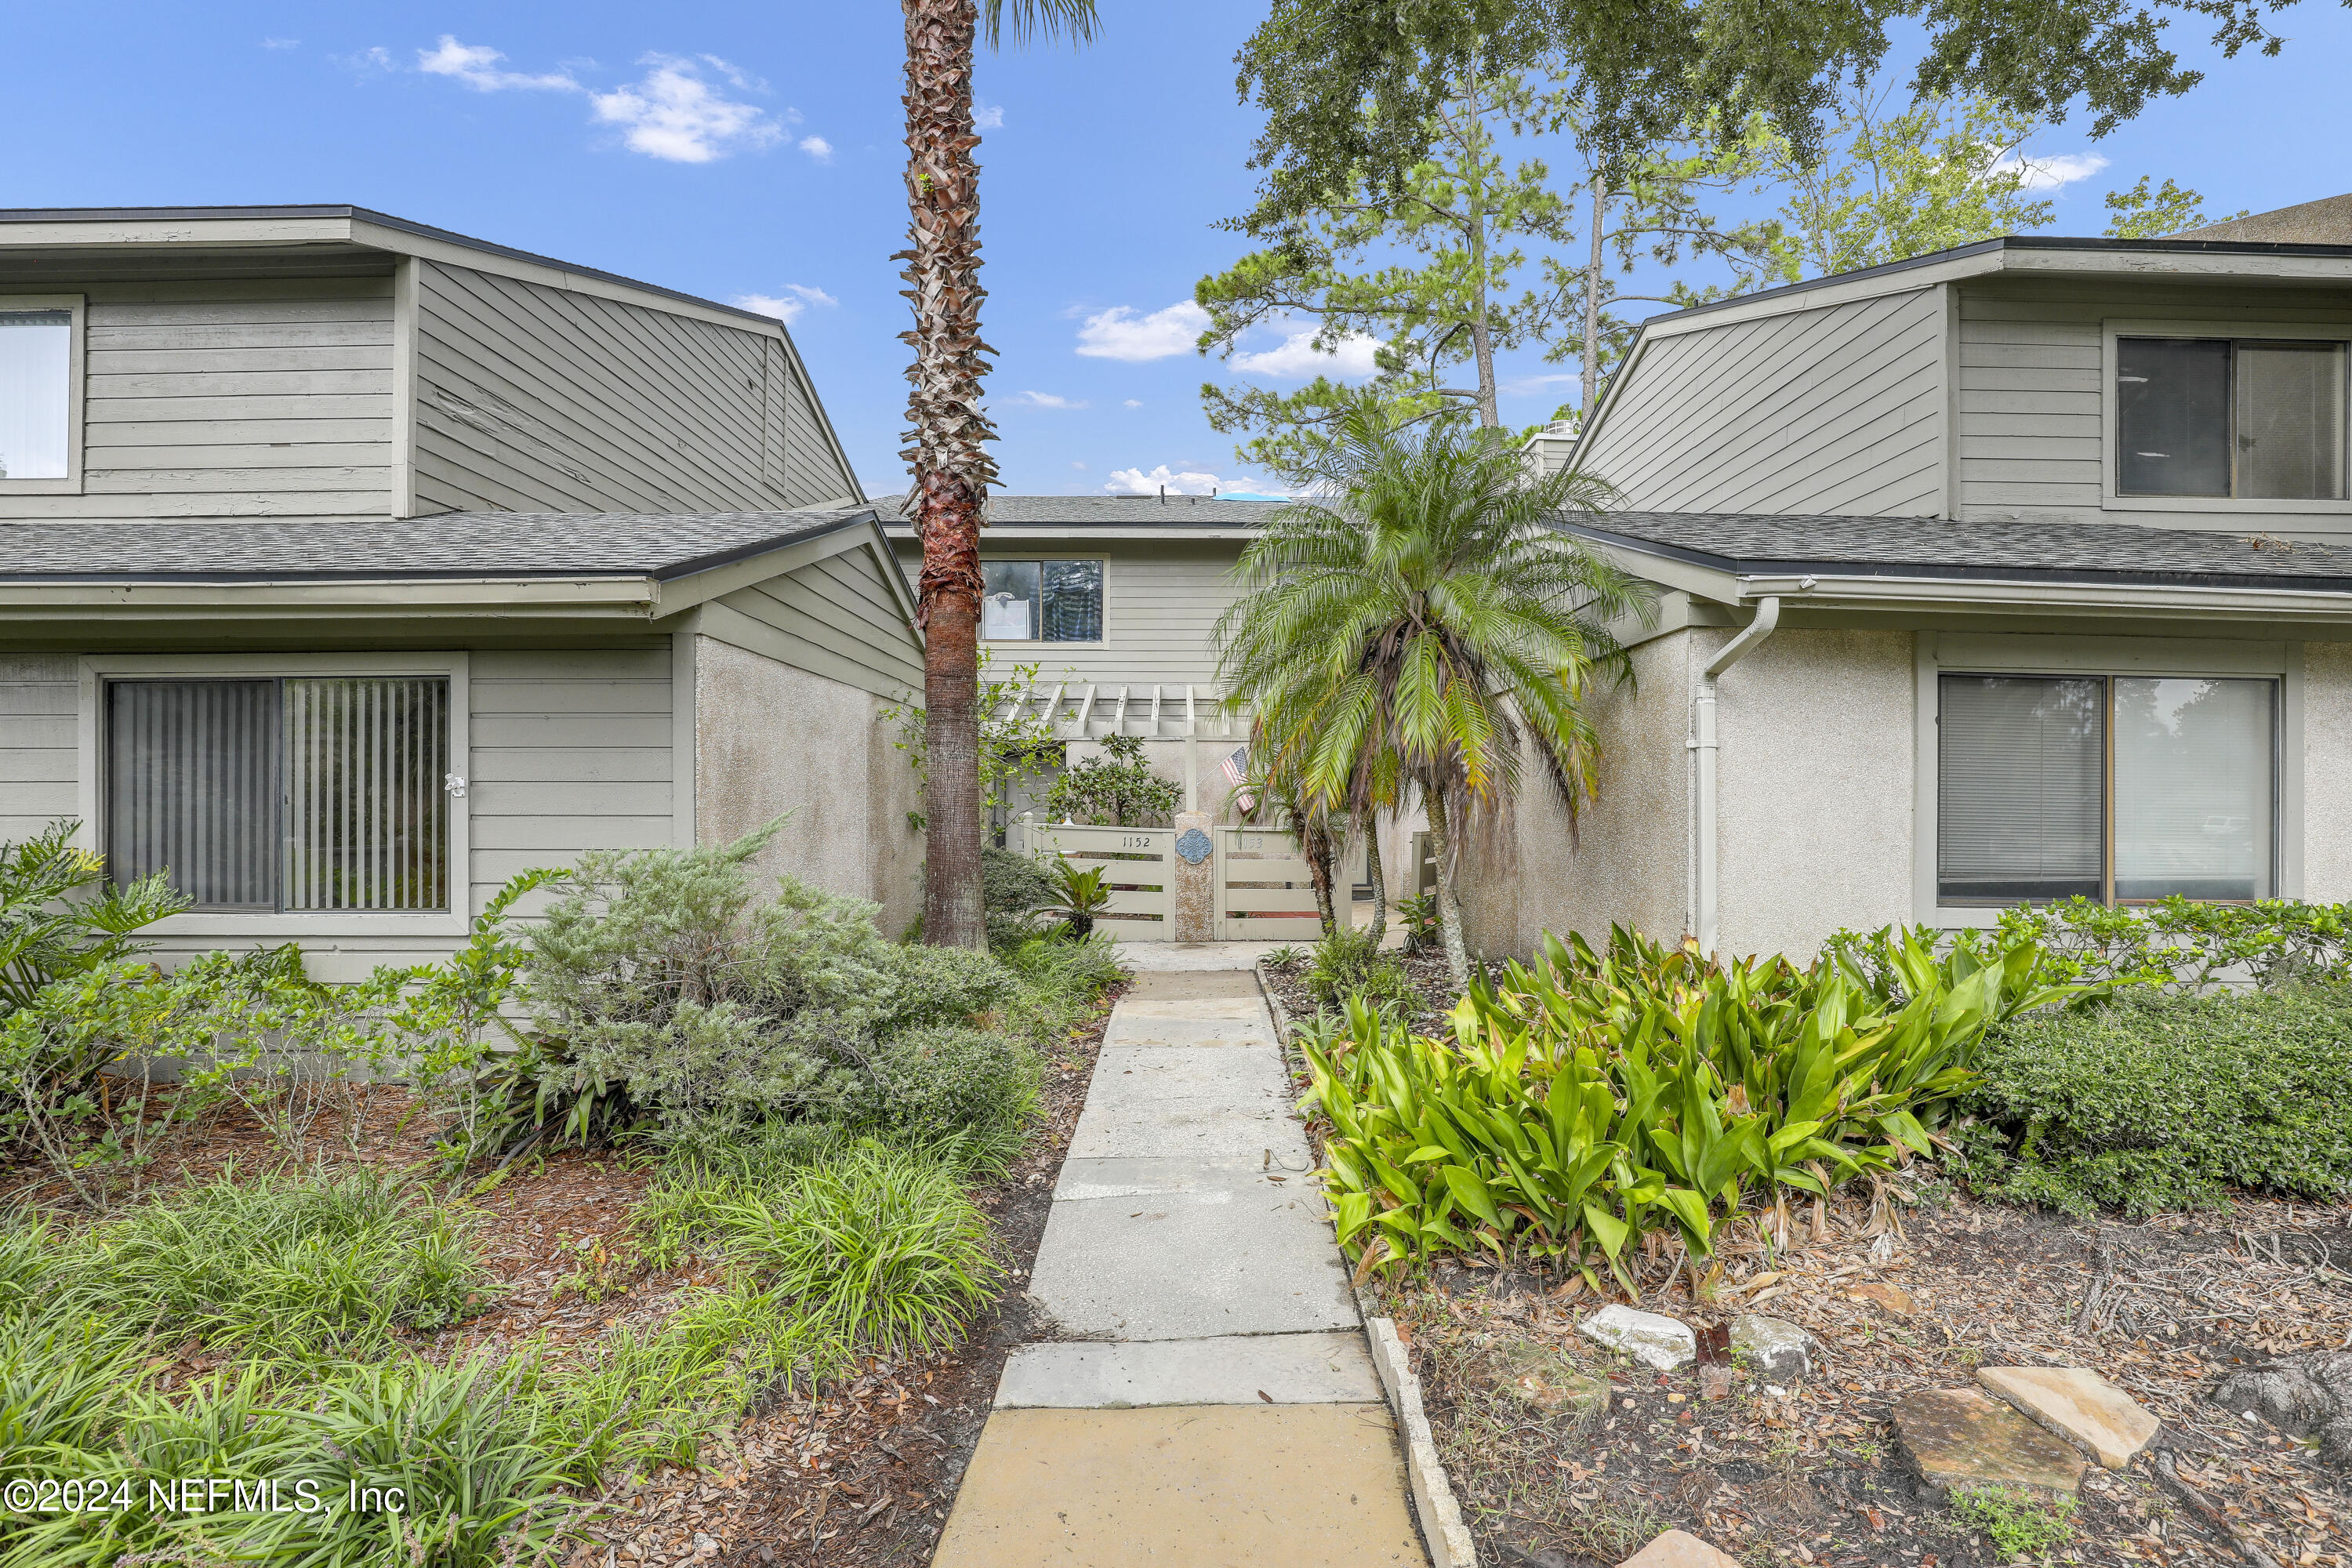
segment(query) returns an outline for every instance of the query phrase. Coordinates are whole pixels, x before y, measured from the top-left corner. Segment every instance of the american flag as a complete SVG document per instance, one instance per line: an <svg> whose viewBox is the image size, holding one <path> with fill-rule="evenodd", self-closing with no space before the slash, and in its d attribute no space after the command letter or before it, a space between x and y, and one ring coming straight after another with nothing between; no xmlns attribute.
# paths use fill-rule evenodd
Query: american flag
<svg viewBox="0 0 2352 1568"><path fill-rule="evenodd" d="M1254 812L1256 805L1255 792L1241 788L1246 782L1250 750L1244 744L1220 760L1221 770L1234 786L1240 791L1235 800L1244 813Z"/></svg>

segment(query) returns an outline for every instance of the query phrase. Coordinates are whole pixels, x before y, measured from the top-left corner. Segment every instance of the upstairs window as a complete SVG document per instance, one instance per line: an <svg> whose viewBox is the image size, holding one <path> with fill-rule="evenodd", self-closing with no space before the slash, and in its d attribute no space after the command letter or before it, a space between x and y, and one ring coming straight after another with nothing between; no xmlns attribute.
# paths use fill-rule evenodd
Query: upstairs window
<svg viewBox="0 0 2352 1568"><path fill-rule="evenodd" d="M168 869L171 883L204 911L428 911L450 908L450 682L438 677L111 679L105 689L107 863L119 882Z"/></svg>
<svg viewBox="0 0 2352 1568"><path fill-rule="evenodd" d="M982 638L992 641L1033 642L1098 642L1103 637L1103 562L1097 560L1049 560L1042 561L984 561Z"/></svg>
<svg viewBox="0 0 2352 1568"><path fill-rule="evenodd" d="M2122 495L2316 500L2346 499L2346 344L2259 339L2118 337L2117 343L2117 492Z"/></svg>
<svg viewBox="0 0 2352 1568"><path fill-rule="evenodd" d="M71 425L72 311L63 309L17 310L0 308L0 480L63 479L70 476L68 440Z"/></svg>
<svg viewBox="0 0 2352 1568"><path fill-rule="evenodd" d="M1947 674L1940 677L1937 893L1941 903L1978 906L2083 897L2104 902L2150 901L2176 894L2204 900L2242 901L2274 896L2278 683L2272 679Z"/></svg>

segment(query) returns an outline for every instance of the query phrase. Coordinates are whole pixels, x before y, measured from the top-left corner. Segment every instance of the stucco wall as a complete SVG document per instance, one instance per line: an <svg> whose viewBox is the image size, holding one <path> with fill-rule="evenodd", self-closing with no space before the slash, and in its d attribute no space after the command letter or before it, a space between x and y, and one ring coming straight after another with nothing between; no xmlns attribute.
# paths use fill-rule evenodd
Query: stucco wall
<svg viewBox="0 0 2352 1568"><path fill-rule="evenodd" d="M1585 805L1572 846L1565 810L1532 763L1525 771L1520 796L1507 822L1490 822L1473 830L1464 848L1465 932L1475 949L1489 956L1527 955L1543 932L1581 931L1593 942L1605 939L1612 923L1626 923L1665 941L1679 937L1686 921L1688 847L1688 691L1693 633L1679 631L1652 639L1633 650L1633 681L1598 693L1590 710L1602 747L1599 799Z"/></svg>
<svg viewBox="0 0 2352 1568"><path fill-rule="evenodd" d="M1825 936L1843 926L1867 930L1910 919L1912 907L1916 673L1913 634L1896 631L1790 629L1776 634L1718 680L1718 826L1720 946L1726 953L1778 952L1809 960ZM1732 634L1699 632L1702 660Z"/></svg>
<svg viewBox="0 0 2352 1568"><path fill-rule="evenodd" d="M883 906L878 921L886 935L898 936L919 912L922 839L906 815L919 808L919 782L880 717L883 699L703 636L696 641L696 837L704 843L736 838L788 810L792 817L761 863L770 874L790 873L831 890L873 900Z"/></svg>
<svg viewBox="0 0 2352 1568"><path fill-rule="evenodd" d="M2305 643L2303 648L2303 686L2304 898L2315 901L2352 900L2352 643Z"/></svg>

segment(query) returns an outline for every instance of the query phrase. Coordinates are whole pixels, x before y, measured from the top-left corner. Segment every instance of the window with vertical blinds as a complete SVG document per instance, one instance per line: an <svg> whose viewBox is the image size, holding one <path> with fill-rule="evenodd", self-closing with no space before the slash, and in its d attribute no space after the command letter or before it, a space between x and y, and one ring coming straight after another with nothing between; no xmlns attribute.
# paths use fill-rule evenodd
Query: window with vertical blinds
<svg viewBox="0 0 2352 1568"><path fill-rule="evenodd" d="M106 689L107 849L110 869L122 882L162 869L203 910L425 911L449 908L449 682L439 676L111 680Z"/></svg>
<svg viewBox="0 0 2352 1568"><path fill-rule="evenodd" d="M2272 897L2275 889L2277 682L2273 679L1948 674L1939 678L1937 896L1946 904L1991 904L2080 897L2116 902L2148 901L2176 895L2200 900L2246 900Z"/></svg>

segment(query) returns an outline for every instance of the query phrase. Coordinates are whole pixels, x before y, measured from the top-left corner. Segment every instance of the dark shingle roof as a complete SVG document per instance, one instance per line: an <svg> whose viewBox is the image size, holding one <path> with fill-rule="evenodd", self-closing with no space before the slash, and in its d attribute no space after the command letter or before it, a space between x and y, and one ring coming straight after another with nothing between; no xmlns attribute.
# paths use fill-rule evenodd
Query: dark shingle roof
<svg viewBox="0 0 2352 1568"><path fill-rule="evenodd" d="M2137 525L1718 513L1612 512L1567 521L1573 531L1739 574L1832 574L1846 576L1936 577L2352 591L2352 547L2290 541L2251 531L2190 531Z"/></svg>
<svg viewBox="0 0 2352 1568"><path fill-rule="evenodd" d="M988 513L990 523L1021 526L1184 528L1224 529L1259 527L1286 503L1278 501L1247 501L1172 495L1164 498L1104 495L1086 496L991 496ZM899 499L872 501L887 529L906 529Z"/></svg>
<svg viewBox="0 0 2352 1568"><path fill-rule="evenodd" d="M447 513L395 521L270 521L136 522L36 522L0 524L0 581L61 580L233 582L291 580L644 576L667 581L866 521L866 510L845 511L677 513Z"/></svg>

